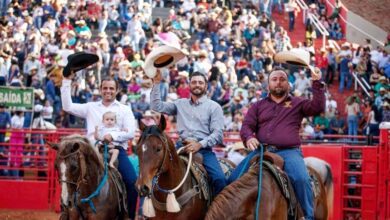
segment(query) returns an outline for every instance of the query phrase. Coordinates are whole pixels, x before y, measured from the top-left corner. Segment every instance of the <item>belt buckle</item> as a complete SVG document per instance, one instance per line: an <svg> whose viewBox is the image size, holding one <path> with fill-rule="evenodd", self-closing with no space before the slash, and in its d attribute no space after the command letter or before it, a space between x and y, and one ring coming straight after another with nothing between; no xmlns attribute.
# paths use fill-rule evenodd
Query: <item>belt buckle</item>
<svg viewBox="0 0 390 220"><path fill-rule="evenodd" d="M267 145L266 147L266 151L272 152L276 152L278 149L276 146L272 145Z"/></svg>

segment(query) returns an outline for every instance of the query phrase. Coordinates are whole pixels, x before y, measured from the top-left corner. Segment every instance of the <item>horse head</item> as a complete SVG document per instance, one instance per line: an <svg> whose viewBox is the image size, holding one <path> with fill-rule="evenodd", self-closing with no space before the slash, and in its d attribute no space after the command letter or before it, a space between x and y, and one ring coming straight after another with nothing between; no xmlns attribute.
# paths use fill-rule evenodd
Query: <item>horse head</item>
<svg viewBox="0 0 390 220"><path fill-rule="evenodd" d="M173 143L164 132L166 126L166 122L163 114L158 125L146 126L141 120L139 124L140 124L141 135L137 145L137 153L139 157L140 170L140 174L138 178L136 183L136 187L140 195L143 196L149 195L152 191L152 183L154 178L158 178L159 175L167 171L169 166L168 160L172 160L172 152L174 152L174 145Z"/></svg>
<svg viewBox="0 0 390 220"><path fill-rule="evenodd" d="M95 170L101 170L103 167L102 163L99 159L97 154L89 142L88 139L80 135L71 135L62 139L59 145L53 144L48 144L53 148L51 149L57 150L57 154L55 162L55 167L58 172L60 182L62 186L62 192L61 199L64 205L68 205L69 201L69 193L73 192L81 187L81 185L86 185L88 181L88 176L93 176L94 174L96 179L97 174ZM91 164L95 164L97 167L97 169L87 169Z"/></svg>

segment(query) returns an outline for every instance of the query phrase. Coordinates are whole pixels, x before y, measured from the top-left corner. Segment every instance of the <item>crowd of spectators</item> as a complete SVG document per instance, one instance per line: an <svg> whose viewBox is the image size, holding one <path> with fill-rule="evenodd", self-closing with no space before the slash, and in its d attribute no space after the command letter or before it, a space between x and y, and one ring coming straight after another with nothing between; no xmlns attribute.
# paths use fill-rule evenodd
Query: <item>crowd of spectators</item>
<svg viewBox="0 0 390 220"><path fill-rule="evenodd" d="M118 96L120 102L131 105L136 118L141 119L150 107L149 101L152 82L145 75L142 69L146 55L150 53L161 32L174 32L182 41L182 48L190 54L178 63L162 71L164 81L161 85L162 99L171 101L189 96L188 75L195 71L203 72L209 79L209 97L223 106L225 118L225 131L239 131L243 118L251 104L267 96L267 76L276 64L272 59L275 53L293 48L303 48L312 53L312 63L321 69L324 81L329 85L339 83L339 92L343 93L345 89L351 89L353 78L352 73L356 73L368 81L372 87L371 97L358 93L349 99L345 106L339 106L328 91L326 109L323 114L314 118L308 118L302 122L302 132L312 138L324 139L324 134L377 134L377 125L382 121L389 121L389 86L388 81L390 68L388 52L381 47L373 48L369 42L356 48L346 42L339 52L331 46L324 48L314 48L312 33L309 41L292 45L288 32L272 19L272 10L287 14L290 1L259 1L259 5L254 5L249 2L231 1L200 1L188 0L167 2L162 0L144 1L62 1L58 0L26 1L11 0L7 6L0 5L0 86L33 87L35 91L35 110L34 118L41 117L58 128L71 127L83 127L83 121L62 111L59 91L60 83L55 78L57 71L65 66L68 55L78 51L84 51L97 54L100 59L98 64L79 72L72 85L72 98L75 103L82 103L99 100L98 83L103 76L110 75L118 80L122 88ZM292 66L288 71L292 96L312 97L311 90L310 72ZM21 109L17 109L12 114L9 124L11 128L30 128L32 113L19 114ZM321 21L331 19L328 26L331 32L338 16L327 17L323 1L306 1L310 5L316 3L310 10L319 16ZM152 18L152 8L167 6L172 6L167 19L159 18ZM171 131L174 131L175 118L170 117ZM8 121L0 120L2 128L7 128ZM330 36L336 39L342 39L335 33ZM23 115L23 125L17 123Z"/></svg>

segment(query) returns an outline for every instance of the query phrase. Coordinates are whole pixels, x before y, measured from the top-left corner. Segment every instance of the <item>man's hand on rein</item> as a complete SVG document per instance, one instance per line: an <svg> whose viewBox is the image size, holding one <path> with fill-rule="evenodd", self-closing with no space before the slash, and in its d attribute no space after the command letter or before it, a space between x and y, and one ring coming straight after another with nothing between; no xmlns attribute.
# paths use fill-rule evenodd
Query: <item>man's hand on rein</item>
<svg viewBox="0 0 390 220"><path fill-rule="evenodd" d="M184 150L188 153L193 152L191 153L195 153L199 151L202 147L202 145L198 142L194 140L187 140L183 143L185 144L184 148L185 148Z"/></svg>

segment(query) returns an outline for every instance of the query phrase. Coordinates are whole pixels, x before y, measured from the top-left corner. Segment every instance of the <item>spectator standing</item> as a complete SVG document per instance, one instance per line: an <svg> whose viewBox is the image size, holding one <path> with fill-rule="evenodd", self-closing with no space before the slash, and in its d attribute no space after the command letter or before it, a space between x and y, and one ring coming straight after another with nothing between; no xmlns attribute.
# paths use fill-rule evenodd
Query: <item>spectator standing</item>
<svg viewBox="0 0 390 220"><path fill-rule="evenodd" d="M10 128L11 124L11 119L10 114L6 111L6 107L3 103L1 104L0 105L0 130L3 130L1 131L0 132L0 166L4 166L7 165L7 161L5 158L7 157L8 153L8 147L3 145L5 142L5 137L6 131L4 130ZM8 171L0 169L0 176L4 176L8 175Z"/></svg>
<svg viewBox="0 0 390 220"><path fill-rule="evenodd" d="M10 167L11 165L12 169L10 172L11 176L15 176L18 177L20 172L19 168L20 168L22 164L24 144L24 133L20 130L23 129L24 119L24 113L21 109L16 111L15 112L11 119L11 129L14 129L11 133L10 140L10 146L9 150L10 154Z"/></svg>

